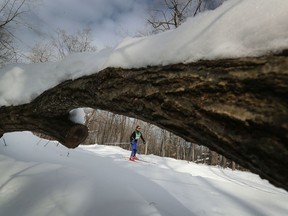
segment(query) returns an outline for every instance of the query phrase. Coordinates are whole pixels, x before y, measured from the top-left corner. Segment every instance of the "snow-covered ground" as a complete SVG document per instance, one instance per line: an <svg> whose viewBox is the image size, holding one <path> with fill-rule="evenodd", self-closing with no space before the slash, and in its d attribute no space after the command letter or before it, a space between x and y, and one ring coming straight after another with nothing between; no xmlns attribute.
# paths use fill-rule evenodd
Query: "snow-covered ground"
<svg viewBox="0 0 288 216"><path fill-rule="evenodd" d="M236 216L288 216L288 193L282 189L275 187L255 174L190 163L169 158L163 158L152 155L139 155L141 159L147 161L133 162L128 161L129 152L116 146L105 146L99 145L81 146L76 149L68 149L60 144L35 137L30 132L8 133L0 141L0 216L38 216L43 215L50 216L110 216L114 215L121 216L170 216L213 216L217 215ZM7 144L5 147L4 138Z"/></svg>

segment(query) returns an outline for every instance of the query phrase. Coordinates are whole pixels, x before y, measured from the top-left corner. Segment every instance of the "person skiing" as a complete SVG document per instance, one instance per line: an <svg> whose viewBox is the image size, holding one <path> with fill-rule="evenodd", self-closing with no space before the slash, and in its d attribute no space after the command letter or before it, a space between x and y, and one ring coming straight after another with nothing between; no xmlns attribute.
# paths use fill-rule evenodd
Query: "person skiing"
<svg viewBox="0 0 288 216"><path fill-rule="evenodd" d="M129 160L133 161L138 160L140 160L136 157L137 147L137 146L139 138L141 138L144 144L146 143L144 138L143 137L141 131L140 133L140 129L141 129L139 125L137 125L135 131L131 134L130 138L130 142L132 150Z"/></svg>

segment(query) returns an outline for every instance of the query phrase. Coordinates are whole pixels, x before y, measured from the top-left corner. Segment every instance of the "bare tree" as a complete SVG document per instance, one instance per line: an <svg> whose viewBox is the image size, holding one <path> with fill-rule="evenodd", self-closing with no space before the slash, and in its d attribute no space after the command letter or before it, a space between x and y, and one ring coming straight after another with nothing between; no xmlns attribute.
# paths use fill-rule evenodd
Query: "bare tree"
<svg viewBox="0 0 288 216"><path fill-rule="evenodd" d="M58 29L56 32L56 36L52 37L51 41L47 43L36 43L31 50L29 56L27 57L30 62L37 63L57 60L62 59L69 54L77 52L95 51L96 47L92 45L93 40L91 34L91 29L86 28L74 34L70 34L66 33L66 31L62 29Z"/></svg>
<svg viewBox="0 0 288 216"><path fill-rule="evenodd" d="M88 28L81 31L79 31L75 34L69 34L64 30L59 28L56 32L56 37L53 38L53 45L56 49L58 53L60 58L62 59L66 56L71 53L79 52L94 51L96 50L96 47L92 45L93 40L92 39L91 34L91 30L92 29Z"/></svg>
<svg viewBox="0 0 288 216"><path fill-rule="evenodd" d="M26 0L2 0L0 3L0 65L1 65L12 60L15 55L15 51L13 45L13 40L14 36L10 28L10 26L14 21L15 23L20 16L20 15L26 12L24 8L24 3L25 5Z"/></svg>
<svg viewBox="0 0 288 216"><path fill-rule="evenodd" d="M150 15L150 19L148 19L148 24L152 25L152 33L156 33L163 32L168 30L177 28L189 17L195 16L199 13L206 10L214 9L223 3L226 0L163 0L163 4L160 8L151 10Z"/></svg>
<svg viewBox="0 0 288 216"><path fill-rule="evenodd" d="M181 0L164 0L164 4L163 9L160 9L152 10L152 13L150 15L151 19L148 19L148 23L154 28L154 33L160 32L179 27L185 20L188 16L190 7L193 0L179 1Z"/></svg>
<svg viewBox="0 0 288 216"><path fill-rule="evenodd" d="M44 44L36 43L32 49L29 56L27 58L31 61L29 62L36 63L41 63L49 61L56 60L56 58L53 54L53 46L49 43Z"/></svg>
<svg viewBox="0 0 288 216"><path fill-rule="evenodd" d="M4 64L5 62L9 62L14 56L14 49L12 45L12 37L8 34L4 30L0 28L0 65Z"/></svg>

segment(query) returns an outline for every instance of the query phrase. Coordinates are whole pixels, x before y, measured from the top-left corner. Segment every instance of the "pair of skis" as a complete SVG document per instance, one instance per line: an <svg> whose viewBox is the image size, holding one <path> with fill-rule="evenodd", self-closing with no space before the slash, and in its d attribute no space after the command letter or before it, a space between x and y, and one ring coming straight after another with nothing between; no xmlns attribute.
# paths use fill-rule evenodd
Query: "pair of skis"
<svg viewBox="0 0 288 216"><path fill-rule="evenodd" d="M153 164L157 164L156 163L149 161L141 159L136 159L132 160L128 159L128 161L132 162L136 162L137 164L138 161L141 162Z"/></svg>

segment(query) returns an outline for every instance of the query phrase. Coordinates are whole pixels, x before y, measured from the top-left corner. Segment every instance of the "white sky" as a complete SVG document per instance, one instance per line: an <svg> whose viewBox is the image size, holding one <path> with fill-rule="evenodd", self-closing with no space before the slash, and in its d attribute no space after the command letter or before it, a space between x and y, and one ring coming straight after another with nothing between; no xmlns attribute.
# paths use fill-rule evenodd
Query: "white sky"
<svg viewBox="0 0 288 216"><path fill-rule="evenodd" d="M41 42L47 40L51 40L51 36L55 34L56 29L60 28L71 34L84 29L85 28L90 27L92 31L93 42L99 49L113 46L120 42L124 37L136 35L147 31L147 20L149 17L149 13L154 9L159 9L163 4L164 0L26 0L26 2L31 2L29 11L22 16L23 20L27 25L23 26L17 24L15 34L18 40L20 40L22 48L30 50L36 41ZM208 9L213 9L219 4L220 0L205 0L208 2L203 1L206 5Z"/></svg>
<svg viewBox="0 0 288 216"><path fill-rule="evenodd" d="M26 46L30 47L37 41L49 40L58 28L62 29L71 34L89 27L92 29L94 42L99 49L103 48L107 46L113 46L119 42L124 37L133 35L137 32L145 29L145 24L148 17L149 8L153 8L158 7L162 0L94 0L39 0L31 2L29 12L23 17L24 21L29 25L28 29L18 27L17 34L21 40Z"/></svg>
<svg viewBox="0 0 288 216"><path fill-rule="evenodd" d="M59 62L50 62L39 64L12 64L4 68L0 68L0 106L7 105L16 105L26 103L32 100L44 91L64 81L95 73L109 66L128 68L144 67L150 65L164 65L183 62L192 62L201 59L234 58L234 57L263 55L272 52L280 51L288 48L288 1L278 0L273 0L272 4L270 0L229 0L215 10L203 13L196 17L190 19L178 28L161 34L146 37L136 38L127 38L113 48L103 50L93 53L84 53L74 54Z"/></svg>
<svg viewBox="0 0 288 216"><path fill-rule="evenodd" d="M199 165L169 158L163 158L151 155L137 155L148 162L128 162L130 152L114 146L102 146L98 145L86 146L80 146L75 149L69 149L52 141L48 141L34 136L29 132L20 132L4 134L7 147L1 137L0 142L0 215L27 216L51 215L64 216L134 216L216 216L288 216L288 193L282 189L277 188L253 173L243 172L203 165Z"/></svg>

